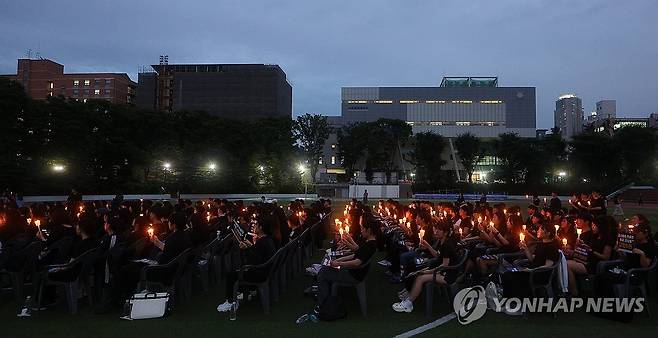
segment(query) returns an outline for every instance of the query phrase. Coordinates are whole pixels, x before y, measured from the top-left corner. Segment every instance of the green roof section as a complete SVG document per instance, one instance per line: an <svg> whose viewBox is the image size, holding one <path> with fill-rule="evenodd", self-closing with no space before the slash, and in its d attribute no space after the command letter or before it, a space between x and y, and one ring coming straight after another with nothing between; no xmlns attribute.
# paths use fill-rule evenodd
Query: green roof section
<svg viewBox="0 0 658 338"><path fill-rule="evenodd" d="M479 87L497 87L498 81L498 77L443 77L440 87L445 87L449 88L454 87L458 88Z"/></svg>

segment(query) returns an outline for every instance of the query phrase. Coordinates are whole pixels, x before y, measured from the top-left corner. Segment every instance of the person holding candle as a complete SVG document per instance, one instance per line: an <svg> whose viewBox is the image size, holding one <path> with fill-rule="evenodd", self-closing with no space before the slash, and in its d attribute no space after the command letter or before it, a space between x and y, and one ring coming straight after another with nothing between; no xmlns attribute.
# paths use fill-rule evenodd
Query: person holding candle
<svg viewBox="0 0 658 338"><path fill-rule="evenodd" d="M558 238L567 240L567 245L562 247L562 249L565 253L565 255L569 256L568 252L573 250L577 241L578 236L577 234L575 225L573 221L573 218L564 216L560 217L559 226L557 233Z"/></svg>
<svg viewBox="0 0 658 338"><path fill-rule="evenodd" d="M272 237L272 229L274 222L277 222L274 216L260 216L254 226L254 231L256 236L255 243L245 242L238 243L242 253L243 265L259 265L268 261L276 252L276 248L274 240ZM238 280L238 272L234 270L229 272L226 277L225 292L226 300L216 308L218 312L228 312L233 306L237 306L235 290L235 284ZM256 282L264 280L268 271L256 270L249 270L244 273L244 279L250 281Z"/></svg>
<svg viewBox="0 0 658 338"><path fill-rule="evenodd" d="M527 269L531 269L541 267L550 267L557 263L560 258L559 249L559 245L556 240L555 233L555 228L551 225L543 224L537 231L537 236L538 242L535 246L534 252L529 251L526 241L519 241L519 247L529 261L527 266L519 266L514 269L509 269L502 275L504 297L515 297L522 298L532 295L528 281L528 274Z"/></svg>
<svg viewBox="0 0 658 338"><path fill-rule="evenodd" d="M436 258L438 267L452 265L456 264L457 258L457 243L451 235L452 229L449 222L440 222L433 227L435 236L437 240L437 244L436 248L423 240L420 245L424 249L428 250L432 257ZM401 301L392 305L393 310L397 312L406 312L408 313L413 311L413 303L420 295L426 282L433 280L434 276L434 268L437 266L431 266L405 279L405 288L398 295ZM443 273L438 273L434 281L438 284L449 284L455 281L458 272L454 269Z"/></svg>
<svg viewBox="0 0 658 338"><path fill-rule="evenodd" d="M379 230L378 225L373 218L367 217L358 227L364 241L354 253L337 259L331 260L330 266L322 266L317 276L318 284L318 294L315 308L311 313L305 314L299 317L296 322L300 324L309 320L316 321L321 308L330 295L332 286L335 282L344 282L355 283L364 279L369 270L369 265L365 265L373 256L377 250L377 243L376 238Z"/></svg>
<svg viewBox="0 0 658 338"><path fill-rule="evenodd" d="M506 253L517 252L519 249L520 236L516 236L522 232L522 217L512 213L507 219L505 226L498 231L499 227L495 229L492 237L497 248L496 253ZM476 263L479 268L480 276L486 276L492 268L498 266L498 260L482 256L477 258Z"/></svg>
<svg viewBox="0 0 658 338"><path fill-rule="evenodd" d="M616 221L611 217L601 217L594 220L590 214L583 214L577 218L577 227L584 229L577 241L576 248L576 252L573 258L568 260L567 264L569 275L569 290L572 296L578 296L578 292L576 279L576 275L597 274L597 267L599 262L611 259L616 237L611 234L611 229L616 226ZM586 253L586 257L579 253Z"/></svg>

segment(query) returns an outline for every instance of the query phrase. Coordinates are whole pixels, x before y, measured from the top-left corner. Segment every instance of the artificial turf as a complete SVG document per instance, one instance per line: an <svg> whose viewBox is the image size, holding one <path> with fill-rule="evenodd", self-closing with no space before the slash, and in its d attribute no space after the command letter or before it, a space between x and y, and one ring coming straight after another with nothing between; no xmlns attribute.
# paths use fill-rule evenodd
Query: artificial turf
<svg viewBox="0 0 658 338"><path fill-rule="evenodd" d="M313 300L303 295L302 290L311 283L310 277L300 275L290 283L278 302L273 304L270 315L264 315L258 299L243 303L238 312L236 321L229 321L228 314L218 314L214 308L223 300L223 285L214 286L207 292L197 291L189 302L176 306L172 314L166 318L135 321L119 320L120 313L93 315L83 299L77 315L68 315L64 303L28 318L18 318L16 314L20 305L13 298L13 293L4 293L0 301L0 337L238 337L392 337L428 323L450 313L453 309L444 298L436 297L433 318L426 318L422 299L417 301L416 308L411 314L397 314L391 308L391 304L397 300L396 293L401 286L388 283L383 267L373 264L367 280L368 317L361 316L354 289L341 289L340 295L344 300L348 313L347 318L333 322L295 324L295 318L313 308ZM586 313L561 314L556 318L547 314L532 314L526 318L509 316L488 311L483 318L465 326L454 320L420 335L422 337L587 337L655 337L658 332L658 321L643 314L636 315L632 323L626 324L602 319ZM636 210L628 208L626 214L639 211L649 216L654 226L658 223L658 210L647 208ZM650 303L654 311L658 311L658 302L655 296L655 285L652 285Z"/></svg>

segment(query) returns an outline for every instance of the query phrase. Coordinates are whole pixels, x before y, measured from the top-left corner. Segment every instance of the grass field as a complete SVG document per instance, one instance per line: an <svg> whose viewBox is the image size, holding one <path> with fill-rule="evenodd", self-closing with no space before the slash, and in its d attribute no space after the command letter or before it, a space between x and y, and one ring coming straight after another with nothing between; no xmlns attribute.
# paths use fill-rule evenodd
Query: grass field
<svg viewBox="0 0 658 338"><path fill-rule="evenodd" d="M354 289L340 290L348 311L348 318L334 322L307 323L303 325L296 325L294 321L300 315L312 309L313 301L303 296L302 291L311 281L310 277L300 276L291 283L278 303L273 304L271 315L263 315L258 299L243 304L238 310L238 321L228 321L228 314L219 314L214 310L223 299L223 285L217 286L205 293L197 292L191 301L176 308L171 316L161 319L128 322L119 319L119 314L93 315L88 306L82 306L78 315L66 315L66 306L62 303L55 308L44 311L30 318L17 318L16 313L19 306L9 293L4 294L0 302L0 337L216 337L220 336L267 337L391 337L423 325L450 313L452 308L444 298L436 298L434 315L430 319L425 316L423 300L419 300L412 314L399 314L392 311L390 306L396 299L396 292L401 287L389 283L383 274L384 269L377 265L373 265L367 281L369 315L364 318L360 313ZM526 319L490 312L481 319L467 326L463 326L454 320L424 333L422 337L622 337L655 337L658 330L658 322L642 314L637 315L631 324L623 324L601 319L586 313L561 314L557 319L545 314L533 314ZM655 228L658 223L658 210L645 208L640 211L649 216ZM654 284L650 303L656 312L658 308ZM636 210L627 209L627 215ZM342 208L338 202L335 208Z"/></svg>

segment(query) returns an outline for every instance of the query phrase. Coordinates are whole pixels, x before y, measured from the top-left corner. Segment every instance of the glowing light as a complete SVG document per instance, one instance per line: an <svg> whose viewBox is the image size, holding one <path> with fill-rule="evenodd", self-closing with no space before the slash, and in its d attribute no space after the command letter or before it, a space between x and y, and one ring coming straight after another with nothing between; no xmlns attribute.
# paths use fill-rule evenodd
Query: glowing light
<svg viewBox="0 0 658 338"><path fill-rule="evenodd" d="M169 162L165 162L164 164L163 162L163 168L168 170L169 169L171 168L171 164Z"/></svg>
<svg viewBox="0 0 658 338"><path fill-rule="evenodd" d="M52 168L53 171L58 172L63 172L65 170L65 166L61 165L53 165Z"/></svg>
<svg viewBox="0 0 658 338"><path fill-rule="evenodd" d="M213 171L216 170L217 166L215 163L209 163L208 166L209 170Z"/></svg>

